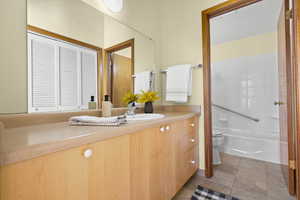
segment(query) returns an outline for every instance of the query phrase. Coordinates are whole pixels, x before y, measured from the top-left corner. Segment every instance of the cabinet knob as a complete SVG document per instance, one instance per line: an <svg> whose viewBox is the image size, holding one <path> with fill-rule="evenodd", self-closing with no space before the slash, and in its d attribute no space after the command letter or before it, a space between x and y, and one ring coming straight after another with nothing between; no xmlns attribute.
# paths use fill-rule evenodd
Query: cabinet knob
<svg viewBox="0 0 300 200"><path fill-rule="evenodd" d="M189 140L193 143L195 143L195 139L193 139Z"/></svg>
<svg viewBox="0 0 300 200"><path fill-rule="evenodd" d="M197 161L193 160L192 159L191 164L195 165L193 164L196 164L196 162Z"/></svg>
<svg viewBox="0 0 300 200"><path fill-rule="evenodd" d="M168 124L168 127L167 125L165 129L168 131L170 130L170 126Z"/></svg>
<svg viewBox="0 0 300 200"><path fill-rule="evenodd" d="M190 124L191 127L195 127L195 124L193 123Z"/></svg>
<svg viewBox="0 0 300 200"><path fill-rule="evenodd" d="M160 130L160 132L165 132L165 127L161 127Z"/></svg>
<svg viewBox="0 0 300 200"><path fill-rule="evenodd" d="M91 149L86 149L83 154L85 158L90 158L93 154L93 150Z"/></svg>

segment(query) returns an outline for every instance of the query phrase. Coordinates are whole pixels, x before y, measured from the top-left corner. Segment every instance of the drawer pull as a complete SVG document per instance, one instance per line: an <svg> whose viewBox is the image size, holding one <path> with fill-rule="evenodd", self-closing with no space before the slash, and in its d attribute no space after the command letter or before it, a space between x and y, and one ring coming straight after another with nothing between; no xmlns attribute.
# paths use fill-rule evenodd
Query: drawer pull
<svg viewBox="0 0 300 200"><path fill-rule="evenodd" d="M195 127L195 124L193 123L190 124L191 127Z"/></svg>
<svg viewBox="0 0 300 200"><path fill-rule="evenodd" d="M170 130L170 126L166 126L165 130L166 129L168 132Z"/></svg>
<svg viewBox="0 0 300 200"><path fill-rule="evenodd" d="M193 139L189 140L193 143L195 143L195 139Z"/></svg>
<svg viewBox="0 0 300 200"><path fill-rule="evenodd" d="M196 162L197 161L193 160L191 162L192 165L196 164Z"/></svg>
<svg viewBox="0 0 300 200"><path fill-rule="evenodd" d="M161 127L160 130L160 132L165 132L165 127Z"/></svg>
<svg viewBox="0 0 300 200"><path fill-rule="evenodd" d="M93 154L93 153L92 149L86 149L83 154L85 158L90 158Z"/></svg>

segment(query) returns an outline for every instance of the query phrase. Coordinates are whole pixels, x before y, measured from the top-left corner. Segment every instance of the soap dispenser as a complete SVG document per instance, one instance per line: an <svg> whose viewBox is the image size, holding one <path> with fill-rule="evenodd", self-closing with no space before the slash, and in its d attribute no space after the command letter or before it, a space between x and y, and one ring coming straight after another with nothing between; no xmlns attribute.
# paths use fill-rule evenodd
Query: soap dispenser
<svg viewBox="0 0 300 200"><path fill-rule="evenodd" d="M110 117L112 113L112 103L110 101L109 95L105 95L104 97L104 101L102 103L102 116L105 117Z"/></svg>
<svg viewBox="0 0 300 200"><path fill-rule="evenodd" d="M97 102L96 104L94 96L91 96L91 99L89 103L88 104L88 109L92 110L90 109L96 109L97 107Z"/></svg>

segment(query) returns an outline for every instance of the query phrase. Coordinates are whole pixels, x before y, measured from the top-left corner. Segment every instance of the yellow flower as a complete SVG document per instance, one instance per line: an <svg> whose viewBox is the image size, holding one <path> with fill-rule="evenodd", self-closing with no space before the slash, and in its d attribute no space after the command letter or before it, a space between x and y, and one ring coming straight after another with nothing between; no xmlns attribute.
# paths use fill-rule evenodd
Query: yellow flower
<svg viewBox="0 0 300 200"><path fill-rule="evenodd" d="M137 102L138 100L138 95L134 94L130 92L128 92L128 94L127 92L123 98L123 102L127 104L134 103L132 102Z"/></svg>
<svg viewBox="0 0 300 200"><path fill-rule="evenodd" d="M139 95L138 102L141 103L153 102L160 99L159 95L158 97L158 92L152 91L146 92L144 91L140 91L143 93Z"/></svg>

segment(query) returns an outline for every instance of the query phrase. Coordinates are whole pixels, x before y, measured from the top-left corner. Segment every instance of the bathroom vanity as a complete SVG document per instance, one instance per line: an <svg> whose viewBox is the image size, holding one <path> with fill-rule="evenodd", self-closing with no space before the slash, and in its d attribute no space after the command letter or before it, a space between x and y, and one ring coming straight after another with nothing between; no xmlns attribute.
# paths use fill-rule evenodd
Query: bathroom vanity
<svg viewBox="0 0 300 200"><path fill-rule="evenodd" d="M198 169L199 162L198 153L198 123L199 113L185 112L162 113L167 117L158 120L131 122L121 127L102 127L70 126L65 122L10 128L2 130L1 169L1 189L0 194L1 200L97 200L171 200L176 193Z"/></svg>

